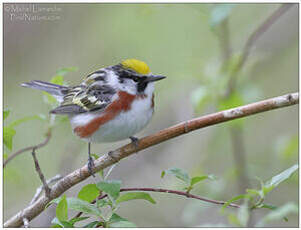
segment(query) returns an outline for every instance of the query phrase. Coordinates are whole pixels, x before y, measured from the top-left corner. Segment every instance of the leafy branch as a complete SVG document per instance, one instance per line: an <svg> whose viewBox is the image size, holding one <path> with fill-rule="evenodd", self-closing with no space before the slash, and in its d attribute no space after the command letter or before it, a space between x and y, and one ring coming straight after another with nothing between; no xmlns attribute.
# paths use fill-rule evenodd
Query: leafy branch
<svg viewBox="0 0 301 230"><path fill-rule="evenodd" d="M250 104L210 114L189 120L162 130L152 135L140 139L138 146L131 143L102 156L95 160L95 164L94 173L110 166L124 158L128 157L132 154L160 143L195 130L232 120L271 110L293 105L299 103L299 93L292 93L285 95L276 97ZM4 227L20 227L23 223L22 218L25 217L29 221L41 213L49 202L58 197L70 188L91 176L86 165L69 174L55 184L52 188L49 197L44 195L39 198L36 202L19 212L4 223Z"/></svg>
<svg viewBox="0 0 301 230"><path fill-rule="evenodd" d="M144 200L156 205L156 202L148 192L153 192L174 194L215 204L223 205L221 210L223 214L225 207L234 207L238 209L239 217L229 214L238 226L247 226L248 220L250 216L249 210L264 208L272 210L269 214L260 220L257 225L262 226L267 222L281 216L287 221L287 214L296 212L297 208L295 204L291 203L279 208L273 205L264 203L264 200L267 194L292 176L298 170L298 165L295 165L273 177L265 183L261 182L261 190L251 189L247 189L245 194L241 194L232 198L226 202L209 199L190 194L188 191L181 191L168 189L154 188L121 188L121 181L114 180L110 181L101 181L96 184L86 184L79 192L77 198L73 197L66 198L65 195L50 202L49 205L56 202L56 216L52 222L54 227L79 227L74 225L78 222L94 216L98 217L98 221L92 221L83 227L92 226L114 227L111 225L122 227L135 226L133 223L119 216L116 212L119 208L121 203L134 200ZM201 181L208 179L216 179L211 175L204 175L191 178L185 171L179 168L172 168L162 172L161 177L167 174L174 176L186 184L192 187ZM71 219L68 218L68 209L72 209L80 212ZM232 204L231 202L237 201L244 198L244 203L241 205ZM89 215L82 218L83 214ZM246 201L251 204L249 207ZM126 193L121 195L121 191Z"/></svg>
<svg viewBox="0 0 301 230"><path fill-rule="evenodd" d="M175 194L181 196L185 196L185 197L203 201L209 203L220 205L227 205L227 207L240 208L240 206L239 205L223 201L222 201L211 199L206 198L191 194L190 193L176 190L157 188L150 188L145 187L141 188L121 188L120 191L121 192L138 191L139 193L127 193L127 195L122 197L117 200L118 203L122 201L126 201L132 199L144 199L150 201L151 203L155 203L155 201L146 193L140 193L146 191L149 192L166 193L171 194ZM96 202L108 197L108 194L104 194L99 196L91 202L91 204L95 204ZM78 218L83 214L83 212L79 212L73 219Z"/></svg>
<svg viewBox="0 0 301 230"><path fill-rule="evenodd" d="M191 194L189 192L185 192L181 191L168 189L156 188L122 188L121 187L120 192L137 191L145 191L163 193L167 193L174 194L187 197L187 198L191 198L214 204L223 205L227 203L224 201L215 200L206 198ZM241 207L239 205L230 203L230 204L226 206L237 208ZM108 196L105 194L101 196L97 199L102 199Z"/></svg>

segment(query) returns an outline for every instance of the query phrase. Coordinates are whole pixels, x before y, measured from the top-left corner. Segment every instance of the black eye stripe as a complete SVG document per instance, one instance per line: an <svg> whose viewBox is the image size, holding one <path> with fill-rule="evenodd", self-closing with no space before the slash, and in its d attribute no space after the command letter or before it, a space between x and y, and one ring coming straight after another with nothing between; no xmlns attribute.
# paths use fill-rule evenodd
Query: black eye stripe
<svg viewBox="0 0 301 230"><path fill-rule="evenodd" d="M123 72L119 74L119 79L120 83L122 81L123 83L123 79L130 79L136 82L140 82L139 81L144 79L144 77L138 76L136 76L138 75L133 73L127 72Z"/></svg>
<svg viewBox="0 0 301 230"><path fill-rule="evenodd" d="M124 82L123 79L130 79L136 82L142 82L145 78L146 77L130 69L125 69L120 65L116 65L111 67L115 73L119 76L119 82L122 83Z"/></svg>

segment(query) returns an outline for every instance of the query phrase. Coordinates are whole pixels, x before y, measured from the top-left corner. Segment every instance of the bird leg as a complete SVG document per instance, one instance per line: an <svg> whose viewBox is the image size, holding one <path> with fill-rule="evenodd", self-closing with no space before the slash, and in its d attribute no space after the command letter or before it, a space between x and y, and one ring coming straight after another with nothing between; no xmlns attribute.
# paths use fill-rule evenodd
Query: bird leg
<svg viewBox="0 0 301 230"><path fill-rule="evenodd" d="M93 169L95 165L94 166L94 161L92 157L91 156L91 144L89 141L88 146L88 162L87 164L89 173L94 177L95 177L94 172L93 174Z"/></svg>
<svg viewBox="0 0 301 230"><path fill-rule="evenodd" d="M137 149L139 145L139 139L137 137L131 136L129 137L131 141L135 146Z"/></svg>

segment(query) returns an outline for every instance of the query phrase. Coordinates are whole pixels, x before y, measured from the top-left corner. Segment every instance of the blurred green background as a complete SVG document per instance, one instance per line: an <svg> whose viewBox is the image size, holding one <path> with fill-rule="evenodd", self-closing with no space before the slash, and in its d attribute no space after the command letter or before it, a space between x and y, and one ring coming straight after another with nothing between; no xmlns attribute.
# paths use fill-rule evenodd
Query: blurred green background
<svg viewBox="0 0 301 230"><path fill-rule="evenodd" d="M35 4L36 7L57 8L62 10L50 12L27 12L32 15L57 16L55 20L25 20L11 15L25 12L12 12L15 6L33 8L32 4L4 4L4 107L12 110L5 124L26 116L47 114L50 108L43 100L43 93L19 87L20 83L36 79L49 81L58 69L65 67L77 67L78 71L67 74L64 79L69 85L78 84L85 75L97 69L118 63L127 58L134 58L146 61L153 73L167 75L167 79L157 84L155 98L155 114L150 124L136 136L141 137L182 121L218 110L298 91L298 4L293 5L257 40L251 50L249 58L237 76L233 99L226 100L224 96L228 79L221 66L225 59L223 52L228 39L231 46L230 64L239 56L250 34L270 15L279 8L281 4L233 4L229 5L205 4ZM227 200L243 191L244 187L259 188L258 177L265 181L296 163L298 159L298 105L263 113L234 122L222 124L197 131L168 141L122 160L113 171L109 178L122 180L123 187L158 187L179 189L182 185L170 177L160 178L161 171L173 167L183 168L191 175L213 174L219 178L215 181L205 181L191 193L214 199ZM141 227L185 227L219 225L237 226L221 213L219 206L165 194L151 194L157 202L156 206L141 200L123 204L118 213ZM50 178L59 173L65 175L85 164L87 160L87 144L73 135L68 121L54 128L49 144L38 151L38 158L46 177ZM40 183L30 153L25 153L14 159L4 170L4 221L28 204ZM8 155L24 147L42 142L48 125L38 119L19 124L11 152L5 150ZM294 176L269 193L266 202L280 206L292 201L298 203L298 175ZM31 226L50 226L50 222L55 215L55 207L50 207L31 222ZM98 154L105 153L128 142L128 140L109 144L92 144L92 151ZM289 222L278 220L270 222L265 226L276 227L281 226L298 227L298 215L288 215ZM241 152L245 157L244 161L235 157L234 129L239 129ZM75 195L83 185L99 180L91 178L67 191L67 196ZM269 210L255 210L252 218L256 224ZM241 169L245 172L248 180L242 180Z"/></svg>

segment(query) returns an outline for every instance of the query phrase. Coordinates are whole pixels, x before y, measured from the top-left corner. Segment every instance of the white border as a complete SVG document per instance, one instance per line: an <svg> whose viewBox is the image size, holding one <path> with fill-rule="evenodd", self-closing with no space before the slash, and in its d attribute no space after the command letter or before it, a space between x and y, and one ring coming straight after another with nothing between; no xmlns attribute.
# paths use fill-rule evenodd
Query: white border
<svg viewBox="0 0 301 230"><path fill-rule="evenodd" d="M186 3L184 4L193 3L268 3L301 3L297 0L289 1L282 1L278 0L270 1L262 1L258 0L246 1L245 2L234 0L204 1L191 0L187 1L173 0L175 1L167 0L164 1L160 0L151 0L153 1L146 0L142 0L138 1L134 0L121 1L115 0L109 0L103 1L95 0L91 0L84 2L81 0L70 0L54 1L40 0L35 2L23 1L19 0L13 1L6 1L0 0L1 4L0 9L2 14L1 15L0 23L1 29L1 35L0 37L2 54L0 60L2 73L2 77L0 83L0 105L2 109L0 117L1 117L0 126L3 131L3 3L81 3L85 4L90 3ZM300 4L299 7L299 90L301 86L300 79L300 67L301 63L300 58L300 34L301 36L300 27ZM3 211L3 167L0 174L1 178L0 204L2 204L1 210ZM0 226L3 227L3 213L1 213L0 218ZM299 208L301 203L300 194L300 179L299 182ZM3 141L1 141L1 153L3 150ZM298 123L299 127L299 144L300 142L300 126ZM299 227L301 222L300 213L299 214ZM300 122L300 105L299 108L299 124ZM3 140L3 132L1 132L1 140ZM1 165L3 165L3 159L1 156ZM299 145L299 154L300 152L300 143ZM218 228L209 228L212 229L220 229ZM180 229L186 229L184 228L177 228ZM300 161L300 155L299 157L299 163ZM162 229L160 228L154 228L157 229Z"/></svg>

